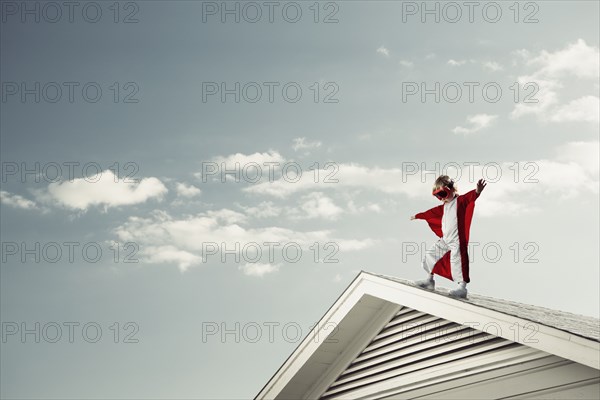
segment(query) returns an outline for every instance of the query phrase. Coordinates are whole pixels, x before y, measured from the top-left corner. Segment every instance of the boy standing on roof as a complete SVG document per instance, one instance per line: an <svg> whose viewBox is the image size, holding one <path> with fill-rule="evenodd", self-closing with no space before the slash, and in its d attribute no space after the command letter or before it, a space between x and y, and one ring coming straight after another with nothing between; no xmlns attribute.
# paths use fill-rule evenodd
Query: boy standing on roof
<svg viewBox="0 0 600 400"><path fill-rule="evenodd" d="M411 217L410 220L419 219L425 220L436 235L441 238L427 251L421 264L427 273L427 279L414 282L417 286L431 290L435 290L434 273L458 283L458 287L448 293L453 297L466 298L467 294L466 284L470 282L469 273L468 244L470 226L476 200L486 185L485 180L479 179L476 189L459 196L453 182L447 175L441 175L436 179L432 194L444 203L443 204Z"/></svg>

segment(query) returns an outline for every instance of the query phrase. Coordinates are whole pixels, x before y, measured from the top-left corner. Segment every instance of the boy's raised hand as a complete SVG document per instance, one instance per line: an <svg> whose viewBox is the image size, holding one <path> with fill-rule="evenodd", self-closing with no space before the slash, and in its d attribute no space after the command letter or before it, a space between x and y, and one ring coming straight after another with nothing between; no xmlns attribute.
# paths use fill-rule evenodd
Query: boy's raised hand
<svg viewBox="0 0 600 400"><path fill-rule="evenodd" d="M414 220L415 218L415 216L411 216L410 219L410 220Z"/></svg>
<svg viewBox="0 0 600 400"><path fill-rule="evenodd" d="M476 192L479 194L481 193L487 184L484 179L480 179L477 184Z"/></svg>

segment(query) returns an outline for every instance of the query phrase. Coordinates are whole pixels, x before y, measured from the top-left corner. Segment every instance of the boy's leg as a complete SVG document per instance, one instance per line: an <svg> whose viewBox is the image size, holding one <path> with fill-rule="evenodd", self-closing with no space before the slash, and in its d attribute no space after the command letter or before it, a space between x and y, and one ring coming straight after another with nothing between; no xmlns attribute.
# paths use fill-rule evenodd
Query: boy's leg
<svg viewBox="0 0 600 400"><path fill-rule="evenodd" d="M450 251L450 258L451 270L452 278L454 282L464 282L463 272L462 267L462 259L459 242L448 243L448 247Z"/></svg>
<svg viewBox="0 0 600 400"><path fill-rule="evenodd" d="M443 240L439 239L436 243L426 250L424 257L422 261L422 268L426 271L427 275L426 279L419 281L414 282L417 286L432 290L435 288L435 283L433 279L433 269L435 265L443 256L448 250L448 248Z"/></svg>
<svg viewBox="0 0 600 400"><path fill-rule="evenodd" d="M422 267L428 274L433 275L433 269L435 265L444 255L449 249L447 245L442 238L437 241L431 247L426 250L424 257L422 261Z"/></svg>
<svg viewBox="0 0 600 400"><path fill-rule="evenodd" d="M466 283L464 280L462 266L462 258L460 250L460 246L458 242L447 244L450 249L450 256L451 270L453 281L458 284L458 288L450 291L449 294L450 296L462 298L466 298L467 294Z"/></svg>

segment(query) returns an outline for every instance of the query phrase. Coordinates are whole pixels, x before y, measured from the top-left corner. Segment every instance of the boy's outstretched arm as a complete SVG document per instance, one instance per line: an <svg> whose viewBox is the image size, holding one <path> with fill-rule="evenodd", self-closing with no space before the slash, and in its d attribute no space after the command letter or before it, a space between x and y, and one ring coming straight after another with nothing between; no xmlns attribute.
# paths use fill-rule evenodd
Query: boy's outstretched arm
<svg viewBox="0 0 600 400"><path fill-rule="evenodd" d="M484 179L480 179L477 184L476 189L474 189L470 191L459 197L460 200L462 197L462 202L466 203L467 204L474 202L479 196L487 184Z"/></svg>
<svg viewBox="0 0 600 400"><path fill-rule="evenodd" d="M422 219L426 221L434 233L439 237L443 237L442 227L443 205L440 205L424 212L419 213L411 217L411 220L418 219Z"/></svg>
<svg viewBox="0 0 600 400"><path fill-rule="evenodd" d="M443 214L443 205L439 205L439 206L434 207L424 212L422 212L410 217L410 220L418 219L422 219L427 220L433 218L440 218Z"/></svg>

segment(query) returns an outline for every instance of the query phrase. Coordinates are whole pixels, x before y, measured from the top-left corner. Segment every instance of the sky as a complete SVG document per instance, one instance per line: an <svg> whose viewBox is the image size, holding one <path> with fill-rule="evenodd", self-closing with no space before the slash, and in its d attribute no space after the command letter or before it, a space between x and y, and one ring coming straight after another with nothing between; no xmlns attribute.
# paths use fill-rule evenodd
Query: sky
<svg viewBox="0 0 600 400"><path fill-rule="evenodd" d="M438 205L430 190L439 174L452 175L461 195L473 189L481 177L488 182L475 207L470 236L470 292L595 317L600 316L599 235L599 1L474 2L471 9L462 2L351 1L305 2L95 1L68 6L61 3L1 1L0 76L1 235L0 308L2 325L0 391L1 398L137 398L252 399L361 270L413 280L424 276L420 258L436 238L424 221L411 221L410 216ZM438 286L453 287L450 281L438 277Z"/></svg>

